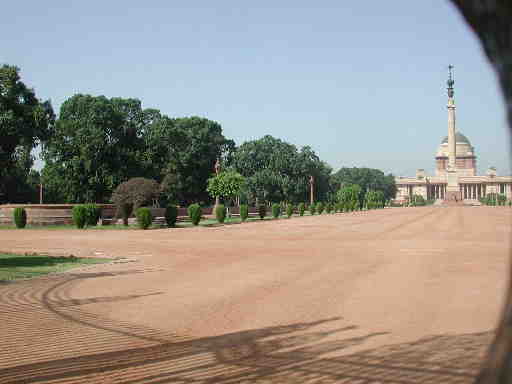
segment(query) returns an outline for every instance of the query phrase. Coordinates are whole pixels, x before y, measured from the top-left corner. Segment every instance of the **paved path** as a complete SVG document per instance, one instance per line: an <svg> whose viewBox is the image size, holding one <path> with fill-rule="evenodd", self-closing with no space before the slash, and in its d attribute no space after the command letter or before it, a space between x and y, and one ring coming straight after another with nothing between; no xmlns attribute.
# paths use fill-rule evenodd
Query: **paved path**
<svg viewBox="0 0 512 384"><path fill-rule="evenodd" d="M393 209L210 228L170 229L146 231L0 230L0 250L5 251L123 257L123 262L89 267L63 274L9 284L0 284L0 383L281 383L470 383L493 335L505 288L512 209L483 207L420 208Z"/></svg>

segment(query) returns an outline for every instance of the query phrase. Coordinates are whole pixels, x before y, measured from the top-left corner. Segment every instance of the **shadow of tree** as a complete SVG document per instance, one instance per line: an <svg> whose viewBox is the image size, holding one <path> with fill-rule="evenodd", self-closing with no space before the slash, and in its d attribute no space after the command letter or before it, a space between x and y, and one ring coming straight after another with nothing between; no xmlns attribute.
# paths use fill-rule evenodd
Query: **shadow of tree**
<svg viewBox="0 0 512 384"><path fill-rule="evenodd" d="M81 278L77 275L9 285L0 288L0 323L2 323L3 347L0 351L0 383L121 383L125 384L160 383L400 383L470 383L477 373L492 336L491 332L467 334L429 336L413 342L392 345L350 353L350 347L363 346L367 340L387 333L377 332L354 337L343 336L343 332L360 331L355 325L331 329L340 318L322 319L317 321L275 326L195 339L164 332L128 322L112 320L84 310L80 304L96 301L136 300L146 294L118 297L81 299L75 306L69 290Z"/></svg>

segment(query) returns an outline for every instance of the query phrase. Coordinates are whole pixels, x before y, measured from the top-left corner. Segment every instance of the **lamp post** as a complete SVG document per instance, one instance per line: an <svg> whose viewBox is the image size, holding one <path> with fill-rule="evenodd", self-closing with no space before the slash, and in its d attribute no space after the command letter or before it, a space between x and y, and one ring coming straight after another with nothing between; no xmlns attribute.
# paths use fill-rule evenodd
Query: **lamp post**
<svg viewBox="0 0 512 384"><path fill-rule="evenodd" d="M314 203L314 181L315 183L314 177L315 176L311 175L309 180L310 186L310 204L313 205Z"/></svg>

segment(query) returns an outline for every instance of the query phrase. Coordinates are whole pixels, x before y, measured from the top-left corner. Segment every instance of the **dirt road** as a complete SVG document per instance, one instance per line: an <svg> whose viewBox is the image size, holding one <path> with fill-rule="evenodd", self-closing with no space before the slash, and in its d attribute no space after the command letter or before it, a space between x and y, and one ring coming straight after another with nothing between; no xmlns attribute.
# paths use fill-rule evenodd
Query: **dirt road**
<svg viewBox="0 0 512 384"><path fill-rule="evenodd" d="M170 229L146 231L0 230L0 251L123 257L117 263L93 266L63 274L10 284L0 284L0 383L246 383L470 383L491 338L501 307L506 278L512 209L484 207L432 207L383 210L251 223L212 228Z"/></svg>

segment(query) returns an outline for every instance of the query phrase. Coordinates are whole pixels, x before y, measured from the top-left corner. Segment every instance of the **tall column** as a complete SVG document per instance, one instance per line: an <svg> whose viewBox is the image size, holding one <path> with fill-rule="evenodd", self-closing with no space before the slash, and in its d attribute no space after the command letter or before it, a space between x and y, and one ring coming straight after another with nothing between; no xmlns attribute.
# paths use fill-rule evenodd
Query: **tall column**
<svg viewBox="0 0 512 384"><path fill-rule="evenodd" d="M448 110L448 148L449 152L448 159L448 170L456 170L456 148L455 125L455 105L453 95L454 97L454 91L453 89L454 81L452 77L452 67L450 64L449 69L449 80L447 81L448 89L448 102L447 106Z"/></svg>
<svg viewBox="0 0 512 384"><path fill-rule="evenodd" d="M456 133L455 124L456 124L455 115L454 88L453 90L454 81L452 75L453 66L449 65L449 78L447 82L448 88L448 102L447 106L448 112L448 165L446 173L447 180L446 193L447 191L446 198L449 200L460 200L461 195L459 186L458 177L456 170L457 169L456 158Z"/></svg>
<svg viewBox="0 0 512 384"><path fill-rule="evenodd" d="M448 170L456 170L456 148L455 125L455 106L453 98L449 97L447 106L448 110L448 148L449 152L448 159Z"/></svg>

